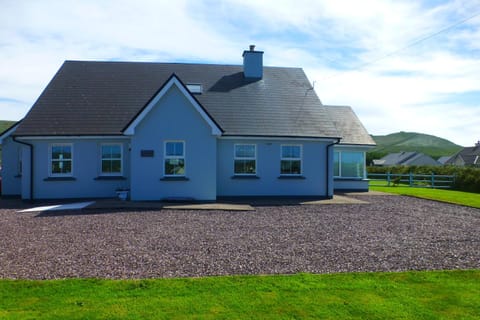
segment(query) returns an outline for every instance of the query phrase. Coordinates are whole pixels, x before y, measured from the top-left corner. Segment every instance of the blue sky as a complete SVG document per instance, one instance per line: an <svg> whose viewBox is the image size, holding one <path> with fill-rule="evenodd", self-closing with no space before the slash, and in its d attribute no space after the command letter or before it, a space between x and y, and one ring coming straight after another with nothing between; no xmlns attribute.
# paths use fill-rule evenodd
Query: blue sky
<svg viewBox="0 0 480 320"><path fill-rule="evenodd" d="M335 0L316 1L300 0L293 1L271 0L188 1L62 0L2 0L0 16L0 119L19 120L26 114L64 60L110 60L241 64L241 54L251 43L264 52L264 65L302 67L311 81L315 83L315 90L325 105L351 105L371 134L386 134L399 131L413 131L436 135L465 146L473 145L480 137L480 0L443 1Z"/></svg>

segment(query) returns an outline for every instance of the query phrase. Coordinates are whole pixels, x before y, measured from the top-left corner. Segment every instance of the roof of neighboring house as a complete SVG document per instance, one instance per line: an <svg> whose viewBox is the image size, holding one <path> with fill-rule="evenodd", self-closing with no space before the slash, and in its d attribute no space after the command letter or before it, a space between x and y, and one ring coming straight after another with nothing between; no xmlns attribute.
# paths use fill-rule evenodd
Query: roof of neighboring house
<svg viewBox="0 0 480 320"><path fill-rule="evenodd" d="M378 160L374 160L374 165L390 166L393 165L434 165L439 164L438 162L429 156L422 153L414 152L400 152L398 153L393 153L389 154L382 158Z"/></svg>
<svg viewBox="0 0 480 320"><path fill-rule="evenodd" d="M455 164L455 160L458 158L462 159L465 165L480 165L480 144L478 144L472 147L466 147L461 150L456 154L449 159L446 163L449 164Z"/></svg>
<svg viewBox="0 0 480 320"><path fill-rule="evenodd" d="M86 135L121 135L129 124L158 92L173 74L184 84L201 84L203 92L192 95L221 129L224 135L267 136L328 138L342 137L335 125L342 129L349 140L355 141L354 132L365 135L359 143L372 143L366 136L366 132L354 114L348 110L340 112L343 116L334 124L329 115L338 113L322 105L301 68L263 67L263 79L251 79L243 77L243 65L227 65L170 63L111 62L66 61L45 89L16 130L15 135L19 136ZM346 129L348 120L355 123L351 133Z"/></svg>
<svg viewBox="0 0 480 320"><path fill-rule="evenodd" d="M438 157L437 161L442 164L448 163L446 162L453 156L443 156L439 158Z"/></svg>
<svg viewBox="0 0 480 320"><path fill-rule="evenodd" d="M342 137L340 144L359 145L369 145L374 146L376 144L372 137L370 136L365 128L351 107L347 106L332 106L326 105L325 107L329 114L337 129Z"/></svg>

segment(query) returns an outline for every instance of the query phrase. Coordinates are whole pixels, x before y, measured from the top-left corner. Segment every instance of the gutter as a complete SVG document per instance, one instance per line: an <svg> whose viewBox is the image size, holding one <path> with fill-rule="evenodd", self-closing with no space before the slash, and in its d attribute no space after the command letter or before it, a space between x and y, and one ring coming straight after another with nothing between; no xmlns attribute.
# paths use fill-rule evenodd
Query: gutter
<svg viewBox="0 0 480 320"><path fill-rule="evenodd" d="M326 148L327 152L326 153L326 178L327 176L326 185L326 197L331 199L332 197L333 199L333 193L331 197L329 194L328 195L330 185L329 181L330 181L329 177L330 169L329 171L330 166L329 159L329 149L333 146L340 143L341 138L337 138L337 141L332 143L328 144ZM332 175L332 181L333 179L333 173Z"/></svg>
<svg viewBox="0 0 480 320"><path fill-rule="evenodd" d="M20 141L16 139L16 136L12 136L13 141L18 143L24 145L28 146L30 149L30 194L29 199L33 201L34 187L34 146L31 144L26 142ZM24 166L22 166L23 168L24 170Z"/></svg>

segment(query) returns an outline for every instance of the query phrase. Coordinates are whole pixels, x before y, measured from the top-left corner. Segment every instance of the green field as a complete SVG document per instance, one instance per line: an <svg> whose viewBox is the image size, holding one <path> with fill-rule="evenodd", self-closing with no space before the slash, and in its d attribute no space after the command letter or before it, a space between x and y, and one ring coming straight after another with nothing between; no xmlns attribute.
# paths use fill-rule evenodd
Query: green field
<svg viewBox="0 0 480 320"><path fill-rule="evenodd" d="M111 280L77 279L40 281L0 280L0 319L220 319L478 319L480 312L480 270L464 271L409 272L395 273L353 273L322 275L305 274L274 276L248 276L139 280Z"/></svg>
<svg viewBox="0 0 480 320"><path fill-rule="evenodd" d="M385 186L370 186L370 190L410 196L432 200L468 206L476 208L480 208L480 194L476 193L472 193L452 190L437 189L425 188L414 188L406 186L393 186L389 187ZM376 184L380 182L375 181Z"/></svg>

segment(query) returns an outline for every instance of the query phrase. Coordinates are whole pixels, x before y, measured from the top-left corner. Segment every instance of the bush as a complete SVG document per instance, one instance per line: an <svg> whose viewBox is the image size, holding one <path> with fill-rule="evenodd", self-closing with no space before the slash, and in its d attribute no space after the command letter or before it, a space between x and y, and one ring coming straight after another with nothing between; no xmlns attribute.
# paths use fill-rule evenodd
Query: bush
<svg viewBox="0 0 480 320"><path fill-rule="evenodd" d="M407 174L411 172L415 174L431 174L432 172L439 175L455 175L455 182L452 189L462 191L480 193L480 168L476 167L441 166L402 166L380 167L369 166L366 171L369 173L386 173L388 172L398 174Z"/></svg>

